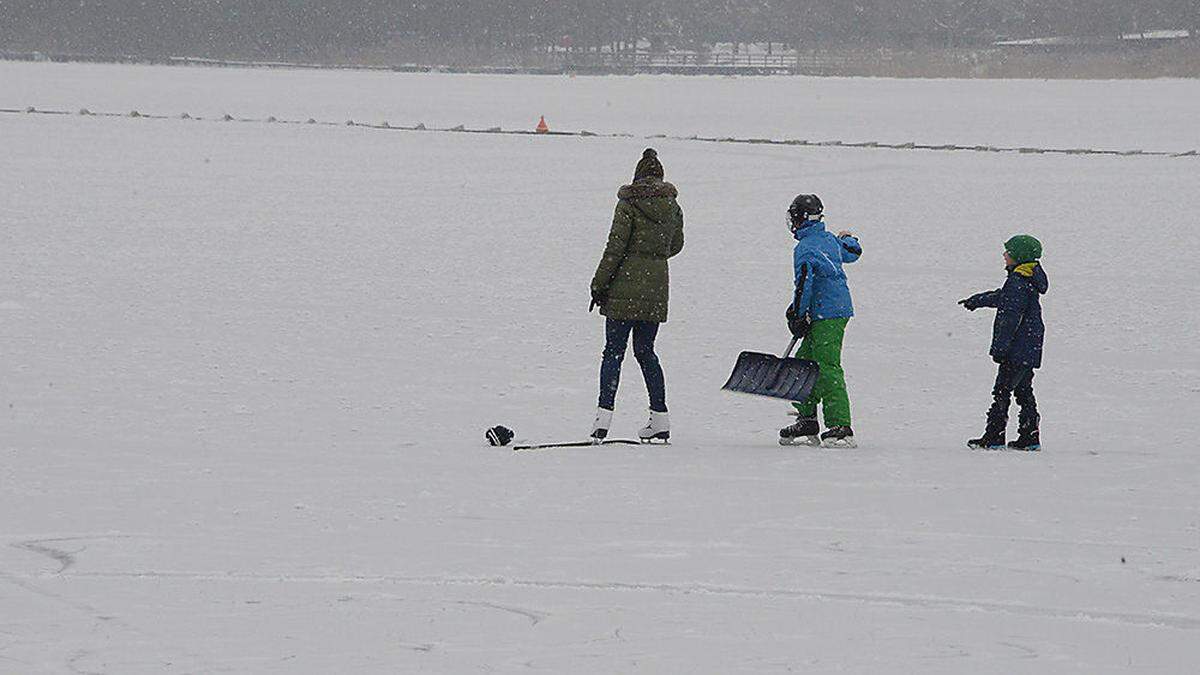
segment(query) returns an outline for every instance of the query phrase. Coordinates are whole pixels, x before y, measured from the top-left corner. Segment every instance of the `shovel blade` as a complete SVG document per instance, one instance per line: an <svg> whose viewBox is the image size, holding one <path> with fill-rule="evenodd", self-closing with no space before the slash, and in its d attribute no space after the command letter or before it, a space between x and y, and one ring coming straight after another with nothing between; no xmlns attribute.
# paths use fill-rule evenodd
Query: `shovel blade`
<svg viewBox="0 0 1200 675"><path fill-rule="evenodd" d="M731 375L723 389L729 391L786 400L796 402L802 402L807 399L816 383L819 373L819 365L814 361L795 358L781 358L774 355L754 352L743 352L739 357Z"/></svg>

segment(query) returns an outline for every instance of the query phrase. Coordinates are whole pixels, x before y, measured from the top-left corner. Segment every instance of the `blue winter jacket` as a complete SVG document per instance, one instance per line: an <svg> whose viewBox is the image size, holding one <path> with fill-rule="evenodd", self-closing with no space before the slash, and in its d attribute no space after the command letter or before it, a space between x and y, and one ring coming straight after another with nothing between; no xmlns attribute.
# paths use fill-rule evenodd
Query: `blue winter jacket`
<svg viewBox="0 0 1200 675"><path fill-rule="evenodd" d="M1002 288L975 295L965 301L965 306L972 310L982 307L992 307L998 309L993 328L993 337L990 354L997 363L1007 363L1036 369L1041 367L1045 327L1041 315L1040 296L1048 292L1048 279L1042 265L1036 262L1009 267L1007 280Z"/></svg>
<svg viewBox="0 0 1200 675"><path fill-rule="evenodd" d="M794 252L795 290L793 305L797 316L808 315L813 321L826 319L849 318L854 315L853 304L842 264L857 262L863 251L857 239L849 235L839 238L828 232L823 221L806 221L794 234L797 241Z"/></svg>

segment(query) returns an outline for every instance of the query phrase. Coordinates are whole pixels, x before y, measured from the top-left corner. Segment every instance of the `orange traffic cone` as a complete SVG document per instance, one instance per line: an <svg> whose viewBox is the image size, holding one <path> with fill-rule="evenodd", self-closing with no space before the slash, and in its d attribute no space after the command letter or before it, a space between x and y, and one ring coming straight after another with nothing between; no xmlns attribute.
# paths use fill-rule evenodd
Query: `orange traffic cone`
<svg viewBox="0 0 1200 675"><path fill-rule="evenodd" d="M538 124L536 128L536 133L543 134L549 133L550 130L547 124L544 116L541 116Z"/></svg>

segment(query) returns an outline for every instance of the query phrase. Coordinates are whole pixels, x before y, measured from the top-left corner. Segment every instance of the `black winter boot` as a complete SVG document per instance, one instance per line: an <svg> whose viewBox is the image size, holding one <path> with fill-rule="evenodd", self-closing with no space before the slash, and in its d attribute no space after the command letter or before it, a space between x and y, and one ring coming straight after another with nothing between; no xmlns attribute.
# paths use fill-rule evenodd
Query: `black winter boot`
<svg viewBox="0 0 1200 675"><path fill-rule="evenodd" d="M1005 432L1001 432L987 431L982 437L969 440L967 444L969 448L975 449L998 450L1005 448Z"/></svg>
<svg viewBox="0 0 1200 675"><path fill-rule="evenodd" d="M1027 451L1040 451L1041 447L1040 440L1040 434L1038 429L1020 431L1017 440L1008 443L1007 447L1014 450Z"/></svg>

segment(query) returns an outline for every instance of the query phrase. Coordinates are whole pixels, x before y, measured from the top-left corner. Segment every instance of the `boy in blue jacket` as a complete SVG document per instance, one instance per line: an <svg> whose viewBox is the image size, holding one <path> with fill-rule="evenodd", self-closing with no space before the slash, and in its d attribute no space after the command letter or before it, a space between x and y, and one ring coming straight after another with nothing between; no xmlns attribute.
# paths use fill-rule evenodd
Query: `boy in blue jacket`
<svg viewBox="0 0 1200 675"><path fill-rule="evenodd" d="M851 233L844 231L835 236L827 231L823 221L823 204L817 195L799 195L789 209L789 225L797 242L793 255L795 288L792 302L787 311L789 328L795 337L804 339L795 357L817 361L820 367L818 379L809 398L802 403L795 404L797 422L780 430L780 445L823 445L827 447L856 447L851 424L850 404L841 362L841 353L846 327L854 312L843 264L856 262L862 254L861 245ZM822 405L827 431L818 436L817 403Z"/></svg>
<svg viewBox="0 0 1200 675"><path fill-rule="evenodd" d="M1041 367L1044 336L1044 326L1041 313L1040 296L1048 291L1048 279L1039 261L1042 255L1042 244L1030 235L1018 235L1006 241L1004 257L1008 276L1003 288L974 295L959 302L971 311L984 307L997 308L990 354L1000 367L993 391L994 401L987 415L986 429L983 437L968 441L968 447L980 449L1004 449L1011 397L1015 394L1020 410L1017 440L1007 444L1009 448L1030 451L1040 450L1039 414L1032 386L1034 371Z"/></svg>

